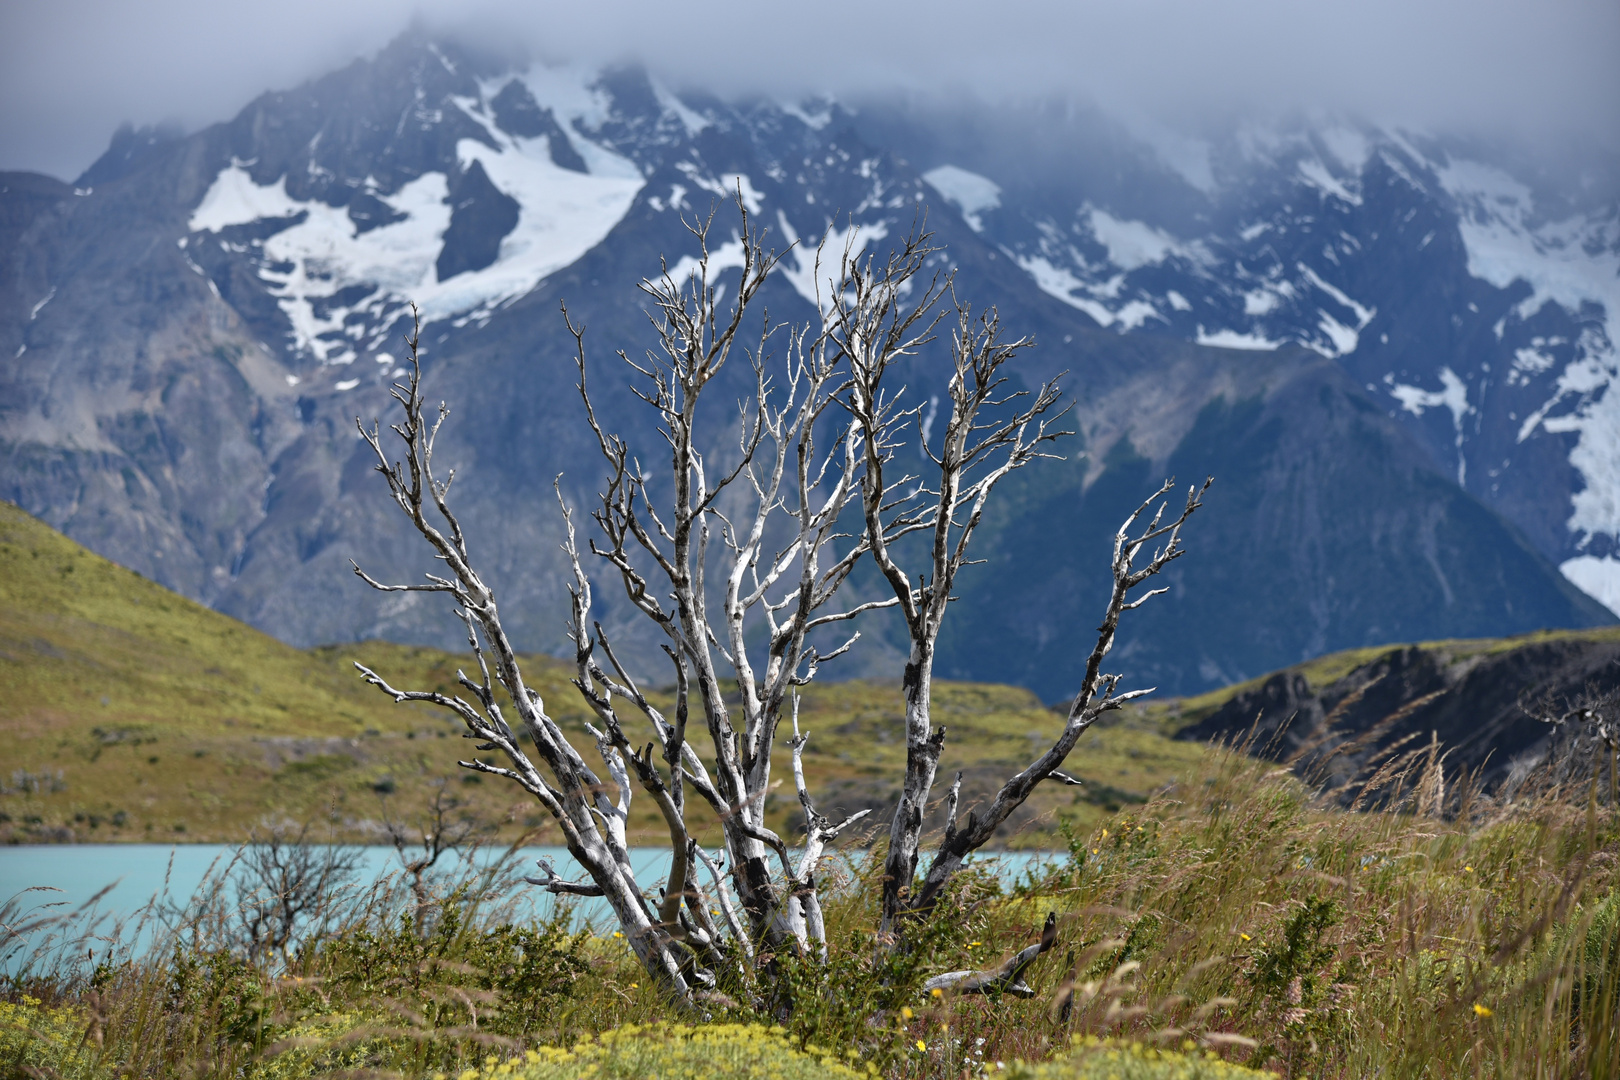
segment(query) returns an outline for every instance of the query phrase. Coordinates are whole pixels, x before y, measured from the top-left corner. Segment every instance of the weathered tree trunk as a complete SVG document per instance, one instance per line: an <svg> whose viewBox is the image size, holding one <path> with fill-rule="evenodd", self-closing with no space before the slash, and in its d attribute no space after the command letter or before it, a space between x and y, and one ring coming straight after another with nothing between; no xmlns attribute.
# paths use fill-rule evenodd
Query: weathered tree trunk
<svg viewBox="0 0 1620 1080"><path fill-rule="evenodd" d="M932 729L930 713L934 641L914 639L903 676L907 742L906 774L892 823L884 876L880 935L886 938L895 934L895 918L910 905L928 797L934 784L945 737L945 729Z"/></svg>
<svg viewBox="0 0 1620 1080"><path fill-rule="evenodd" d="M823 653L810 637L878 608L897 607L911 642L905 678L907 768L890 833L879 930L890 945L904 936L903 920L926 917L960 865L1044 779L1067 779L1058 768L1097 715L1143 692L1114 695L1117 677L1099 671L1120 614L1154 594L1128 599L1129 592L1179 554L1179 528L1199 504L1194 491L1177 521L1128 535L1146 502L1116 537L1113 594L1084 681L1059 740L958 828L959 775L948 800L945 836L920 889L913 893L928 806L947 732L930 724L935 647L955 583L993 488L1009 473L1045 456L1058 431L1057 388L1046 383L1032 395L1006 390L1005 366L1032 343L1002 340L995 313L975 319L962 303L939 308L951 279L912 288L933 250L916 234L882 265L865 259L852 232L834 273L823 283L820 251L814 269L823 325L785 331L767 323L751 348L738 339L743 320L779 257L763 252L740 194L742 278L722 311L707 240L714 216L689 226L702 253L689 276L644 282L661 348L639 363L620 352L671 472L652 485L640 464L660 459L602 425L588 389L584 333L563 317L575 339L583 417L607 464L587 551L661 633L676 687L673 717L651 704L591 617L592 585L576 542L573 514L557 487L571 569L575 685L595 719L586 726L609 781L599 778L529 685L446 497L455 474L434 478L433 441L449 410L426 420L415 334L410 339L409 375L392 390L405 418L391 427L405 447L404 463L390 463L377 423L362 431L395 502L446 568L420 585L387 585L355 570L374 589L446 593L465 622L479 677L458 673L461 695L396 689L363 665L363 677L399 701L426 701L455 713L481 753L497 753L502 765L474 757L460 765L517 783L555 819L587 880L565 880L543 859L532 883L556 894L604 897L643 966L681 1003L724 970L767 981L780 969L766 955L827 956L816 874L824 851L864 810L836 824L819 813L805 782L796 692L859 637ZM948 415L938 445L921 444L938 477L893 475L917 409L902 409L885 376L895 361L928 345L939 322L954 313ZM755 378L753 397L742 405L736 452L717 469L704 458L714 440L700 432L699 400L736 350L746 354ZM631 869L626 826L636 789L655 802L667 831L673 869L655 906ZM799 858L766 823L774 738L791 704L794 784L806 816ZM873 559L893 595L841 609L833 601L862 558ZM694 842L687 819L708 812L724 836L725 855L713 858ZM900 566L896 545L915 532L931 538L921 574ZM839 553L839 522L858 503L862 525ZM1132 560L1161 535L1165 544L1138 570ZM721 683L733 678L740 701L729 704ZM1002 974L1008 987L1018 982L1025 963ZM520 743L514 724L533 742L533 759ZM783 363L772 356L772 341L785 343ZM694 717L709 737L688 737ZM643 723L650 741L625 729Z"/></svg>

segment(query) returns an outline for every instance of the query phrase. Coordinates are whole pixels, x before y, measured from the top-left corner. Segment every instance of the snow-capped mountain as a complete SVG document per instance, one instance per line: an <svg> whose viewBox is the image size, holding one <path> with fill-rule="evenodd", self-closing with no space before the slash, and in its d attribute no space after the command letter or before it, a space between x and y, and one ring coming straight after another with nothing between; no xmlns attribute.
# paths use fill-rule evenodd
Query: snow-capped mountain
<svg viewBox="0 0 1620 1080"><path fill-rule="evenodd" d="M1166 690L1192 691L1348 645L1606 622L1611 615L1568 581L1611 603L1620 478L1603 389L1613 372L1614 200L1546 218L1530 189L1437 143L1368 129L1309 129L1200 147L1102 122L923 114L897 106L725 99L672 91L638 69L513 68L450 43L410 33L376 56L292 91L265 94L232 120L184 137L126 130L74 185L22 173L0 177L0 477L5 495L99 551L289 640L305 644L375 635L456 645L453 623L419 593L378 597L352 580L350 557L377 573L411 577L428 563L381 497L352 422L384 413L412 303L421 311L429 391L455 405L438 453L456 465L463 518L501 589L507 621L529 648L560 648L565 605L551 477L586 504L601 469L583 432L559 301L589 326L605 417L633 433L641 422L611 356L649 344L636 284L665 264L678 276L698 250L686 223L716 208L716 261L736 266L735 195L789 252L766 292L772 318L815 319L815 241L829 230L879 253L924 213L962 294L1042 342L1021 374L1031 384L1065 370L1079 432L1067 454L1011 484L994 514L940 660L949 675L1021 681L1053 697L1068 688L1101 595L1107 541L1119 519L1165 472L1219 477L1170 595L1131 624L1115 656ZM846 673L883 672L892 657L879 619ZM598 603L631 652L640 626L601 589ZM913 393L930 394L938 357L922 355L908 374Z"/></svg>
<svg viewBox="0 0 1620 1080"><path fill-rule="evenodd" d="M1537 193L1478 148L1372 126L1331 123L1287 131L1237 130L1226 144L1182 146L1180 155L1159 155L1142 140L1137 168L1181 177L1152 196L1026 179L1004 168L1005 154L933 164L962 148L914 146L931 186L960 209L971 226L1017 261L1039 287L1117 333L1163 335L1221 347L1269 351L1293 343L1335 360L1422 438L1462 485L1512 521L1582 589L1620 611L1620 405L1608 390L1620 372L1620 191L1612 177L1585 190Z"/></svg>

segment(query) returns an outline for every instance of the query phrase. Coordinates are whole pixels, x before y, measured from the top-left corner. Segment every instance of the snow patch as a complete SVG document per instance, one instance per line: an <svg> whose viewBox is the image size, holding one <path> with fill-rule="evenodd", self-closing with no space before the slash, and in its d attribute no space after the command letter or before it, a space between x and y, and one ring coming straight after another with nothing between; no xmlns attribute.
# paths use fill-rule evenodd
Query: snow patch
<svg viewBox="0 0 1620 1080"><path fill-rule="evenodd" d="M275 218L290 218L306 208L304 204L293 200L285 191L285 177L279 179L274 185L262 186L255 184L247 170L234 162L217 176L190 217L188 227L191 232L216 232L228 226Z"/></svg>
<svg viewBox="0 0 1620 1080"><path fill-rule="evenodd" d="M1550 300L1575 313L1587 301L1603 305L1609 344L1620 341L1620 220L1573 218L1560 222L1536 224L1530 189L1499 169L1459 159L1436 171L1442 185L1457 203L1469 274L1503 289L1523 279L1534 291L1517 309L1520 318L1528 317Z"/></svg>
<svg viewBox="0 0 1620 1080"><path fill-rule="evenodd" d="M778 100L777 105L782 112L799 120L813 130L822 130L832 121L832 103L828 101L819 101L815 103L817 110L813 112L806 108L805 104Z"/></svg>
<svg viewBox="0 0 1620 1080"><path fill-rule="evenodd" d="M1001 187L988 178L948 163L921 174L925 181L960 210L964 219L975 232L983 232L982 214L1000 207Z"/></svg>
<svg viewBox="0 0 1620 1080"><path fill-rule="evenodd" d="M1390 394L1399 401L1403 409L1420 418L1427 409L1443 406L1451 412L1456 435L1455 442L1458 458L1458 484L1463 485L1465 481L1466 463L1463 453L1464 419L1474 408L1468 403L1466 383L1448 366L1443 366L1439 371L1442 387L1439 391L1424 390L1417 386L1395 383L1392 376L1386 376Z"/></svg>
<svg viewBox="0 0 1620 1080"><path fill-rule="evenodd" d="M1115 312L1115 317L1119 324L1122 332L1138 328L1149 318L1153 318L1165 321L1163 317L1151 303L1143 300L1132 300Z"/></svg>
<svg viewBox="0 0 1620 1080"><path fill-rule="evenodd" d="M1353 192L1342 182L1332 175L1324 164L1319 159L1313 158L1299 162L1298 173L1305 181L1325 194L1335 197L1353 206L1359 206L1363 203L1361 196Z"/></svg>
<svg viewBox="0 0 1620 1080"><path fill-rule="evenodd" d="M1569 456L1570 463L1581 473L1586 485L1572 496L1572 512L1566 524L1572 533L1620 536L1620 391L1620 372L1612 348L1605 357L1584 349L1582 358L1569 366L1561 376L1555 401L1571 394L1579 398L1575 409L1567 415L1542 419L1541 426L1550 433L1576 433L1577 441Z"/></svg>
<svg viewBox="0 0 1620 1080"><path fill-rule="evenodd" d="M1258 316L1267 314L1279 306L1281 299L1277 293L1268 289L1258 289L1244 294L1244 314L1250 316Z"/></svg>
<svg viewBox="0 0 1620 1080"><path fill-rule="evenodd" d="M1059 266L1042 256L1016 257L1017 264L1028 273L1043 291L1084 312L1105 328L1115 322L1115 314L1103 304L1086 296L1076 294L1091 289L1089 285L1066 268Z"/></svg>
<svg viewBox="0 0 1620 1080"><path fill-rule="evenodd" d="M495 149L471 139L458 142L457 154L464 168L478 161L495 186L519 202L519 221L490 266L438 282L435 265L451 216L446 175L426 173L380 199L403 218L359 234L344 208L289 197L284 176L271 185L256 185L244 167L234 162L217 176L188 222L192 231L216 233L226 227L267 219L287 219L290 225L263 241L261 274L292 325L295 347L326 363L349 363L406 303L416 302L426 322L453 316L486 317L495 307L524 294L599 243L626 214L643 183L638 171L622 158L601 173L583 174L557 166L551 159L547 137L513 138L486 124ZM356 286L372 286L367 296L347 306L327 303L338 291ZM597 146L596 163L618 157Z"/></svg>
<svg viewBox="0 0 1620 1080"><path fill-rule="evenodd" d="M1297 266L1310 283L1333 298L1346 308L1354 312L1358 320L1357 331L1364 329L1376 314L1376 308L1369 308L1352 299L1341 290L1327 282L1309 267L1302 263Z"/></svg>
<svg viewBox="0 0 1620 1080"><path fill-rule="evenodd" d="M850 225L839 231L829 221L829 230L819 250L799 241L799 236L784 214L778 210L778 224L787 241L794 245L790 254L779 263L776 271L786 279L800 296L826 314L829 300L835 288L841 260L846 248L852 258L858 256L868 244L886 237L888 229L886 223L881 221L860 225Z"/></svg>
<svg viewBox="0 0 1620 1080"><path fill-rule="evenodd" d="M1551 433L1574 433L1578 438L1568 460L1581 474L1585 487L1573 496L1568 528L1574 533L1620 535L1620 396L1615 393L1620 371L1620 218L1577 217L1557 222L1539 222L1528 187L1499 169L1466 160L1453 160L1435 171L1444 189L1456 200L1469 274L1502 289L1523 280L1533 292L1515 311L1522 320L1550 302L1576 313L1589 302L1603 308L1603 323L1585 327L1575 345L1575 357L1559 376L1552 396L1522 423L1518 437L1521 442L1539 426ZM1517 349L1515 363L1538 363L1545 354ZM1575 406L1565 415L1549 417L1549 412L1573 397Z"/></svg>
<svg viewBox="0 0 1620 1080"><path fill-rule="evenodd" d="M1171 254L1191 255L1192 251L1166 232L1140 221L1119 219L1098 208L1091 207L1087 215L1091 230L1096 239L1107 248L1110 262L1127 272L1148 265L1158 264Z"/></svg>
<svg viewBox="0 0 1620 1080"><path fill-rule="evenodd" d="M1564 561L1559 568L1565 578L1588 595L1600 602L1616 615L1620 615L1620 560L1583 555Z"/></svg>
<svg viewBox="0 0 1620 1080"><path fill-rule="evenodd" d="M1354 353L1360 339L1357 331L1341 323L1325 310L1318 309L1318 328L1327 338L1332 345L1327 349L1309 341L1305 344L1329 358L1334 358Z"/></svg>
<svg viewBox="0 0 1620 1080"><path fill-rule="evenodd" d="M516 76L541 106L549 109L592 176L632 179L640 177L640 171L633 162L580 133L598 131L611 118L613 105L611 97L598 83L598 71L579 65L546 66L537 64ZM481 99L486 103L499 93L512 76L504 75L495 79L479 80ZM484 117L475 116L482 124Z"/></svg>
<svg viewBox="0 0 1620 1080"><path fill-rule="evenodd" d="M1326 347L1319 342L1305 341L1304 345L1332 359L1353 353L1359 345L1359 335L1376 315L1376 309L1364 306L1325 280L1308 266L1300 262L1297 269L1315 287L1355 314L1357 322L1354 327L1346 325L1325 309L1318 309L1318 328L1328 341Z"/></svg>
<svg viewBox="0 0 1620 1080"><path fill-rule="evenodd" d="M763 195L753 186L748 175L737 173L725 174L717 178L704 175L698 165L687 160L675 165L695 186L727 200L734 200L740 193L750 214L759 214L763 201Z"/></svg>
<svg viewBox="0 0 1620 1080"><path fill-rule="evenodd" d="M710 250L706 280L696 280L701 264L697 257L684 256L668 269L667 274L679 288L714 286L720 274L729 269L740 269L745 265L744 246L740 237L735 237L719 247Z"/></svg>
<svg viewBox="0 0 1620 1080"><path fill-rule="evenodd" d="M1229 329L1223 329L1208 333L1201 324L1197 329L1196 344L1225 348L1264 351L1271 351L1280 347L1282 342L1268 340L1258 333L1245 334Z"/></svg>
<svg viewBox="0 0 1620 1080"><path fill-rule="evenodd" d="M1535 375L1546 371L1552 368L1556 362L1555 358L1535 348L1517 348L1515 352L1513 367L1515 371L1528 375Z"/></svg>
<svg viewBox="0 0 1620 1080"><path fill-rule="evenodd" d="M652 87L659 102L665 113L674 115L681 122L689 137L693 137L711 125L714 121L690 108L676 95L655 78L649 77Z"/></svg>

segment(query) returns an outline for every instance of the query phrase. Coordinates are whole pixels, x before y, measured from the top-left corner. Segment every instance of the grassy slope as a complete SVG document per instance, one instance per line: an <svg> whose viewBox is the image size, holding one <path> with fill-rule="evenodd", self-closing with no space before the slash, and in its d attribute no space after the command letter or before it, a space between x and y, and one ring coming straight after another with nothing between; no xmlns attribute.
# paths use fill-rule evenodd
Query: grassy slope
<svg viewBox="0 0 1620 1080"><path fill-rule="evenodd" d="M401 687L454 689L455 669L467 660L435 650L372 642L299 651L95 556L12 506L0 502L0 838L7 841L238 841L265 820L334 820L340 838L373 840L384 813L409 821L429 800L433 782L446 778L463 811L495 824L507 838L542 823L536 807L507 786L465 775L453 763L472 749L437 709L396 704L360 682L351 665L360 659ZM904 759L903 721L898 684L851 682L812 687L804 701L800 724L812 734L805 765L822 810L887 802L896 791ZM1011 842L1047 845L1056 812L1087 830L1118 805L1139 800L1195 763L1198 748L1170 741L1145 722L1126 722L1089 733L1071 769L1089 783L1079 794L1047 784ZM936 688L935 717L951 728L941 776L965 769L967 793L986 790L1026 762L1036 741L1054 736L1061 720L1027 691L1005 686L944 683ZM576 726L584 715L559 661L531 656L525 670L561 722ZM779 739L780 773L787 780L767 804L778 827L797 812L784 739ZM644 798L635 802L635 827L657 837L652 809ZM542 828L539 843L558 839Z"/></svg>

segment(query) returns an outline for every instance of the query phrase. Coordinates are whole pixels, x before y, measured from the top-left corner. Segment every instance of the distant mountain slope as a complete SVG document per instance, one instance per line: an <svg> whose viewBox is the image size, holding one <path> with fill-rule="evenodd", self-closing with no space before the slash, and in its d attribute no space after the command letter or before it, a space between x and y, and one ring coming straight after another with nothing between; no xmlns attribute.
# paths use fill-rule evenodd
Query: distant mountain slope
<svg viewBox="0 0 1620 1080"><path fill-rule="evenodd" d="M611 354L649 345L636 283L696 252L682 219L721 205L715 228L724 253L736 226L724 199L739 190L781 244L855 221L864 250L883 252L928 207L942 268L957 268L959 294L1041 342L1018 375L1028 385L1065 370L1079 432L1063 461L1031 470L998 507L943 653L949 674L980 680L1015 679L1049 699L1073 687L1105 571L1105 536L1164 472L1218 478L1169 596L1128 626L1114 659L1168 692L1195 692L1329 650L1408 636L1499 634L1612 621L1612 614L1568 585L1554 563L1602 556L1599 528L1573 549L1561 521L1574 488L1576 431L1526 439L1540 471L1513 473L1529 501L1500 499L1453 459L1456 439L1416 374L1385 385L1355 366L1359 355L1271 325L1214 321L1272 274L1188 230L1252 228L1249 218L1124 139L1116 179L1093 193L1085 285L1055 289L1031 246L1062 195L1049 168L1021 188L979 160L925 160L927 131L901 140L877 111L675 95L638 70L520 69L411 33L376 56L294 90L265 94L232 120L185 137L127 130L74 186L12 173L0 178L0 388L0 493L92 548L297 646L378 637L457 648L460 634L445 608L417 595L377 596L351 577L350 558L382 577L411 578L432 565L390 509L353 432L354 417L385 416L409 303L422 307L428 393L453 403L439 458L457 466L457 500L510 628L527 649L560 650L566 605L551 477L578 506L597 491L600 466L582 423L558 302L586 323L604 418L631 434L645 427ZM1299 204L1293 157L1240 189L1269 207L1271 227L1314 235L1343 210L1317 187ZM1436 243L1399 246L1391 289L1468 289L1454 215ZM766 290L772 318L815 319L813 254L801 245ZM603 587L598 612L631 657L651 670L660 657L640 620ZM880 618L836 676L893 673L896 636ZM937 348L903 374L920 403L936 394L942 375ZM746 390L740 367L716 388L715 454L730 438L723 407ZM1262 333L1306 346L1256 350L1200 346ZM1359 323L1352 293L1332 318L1365 345L1379 324ZM1450 262L1409 264L1412 247L1451 251ZM1170 293L1201 306L1202 324L1185 324ZM1457 366L1425 336L1410 353ZM1315 326L1316 308L1279 306ZM1451 203L1408 208L1443 219ZM1389 387L1414 387L1405 412ZM1074 172L1082 188L1109 171Z"/></svg>
<svg viewBox="0 0 1620 1080"><path fill-rule="evenodd" d="M1620 688L1620 630L1609 628L1594 631L1539 634L1503 640L1444 641L1339 654L1264 677L1180 707L1179 739L1249 741L1256 752L1294 762L1320 781L1337 787L1358 778L1363 781L1400 751L1411 752L1437 739L1450 777L1472 776L1472 782L1492 791L1521 778L1545 759L1553 739L1580 735L1580 745L1572 748L1589 766L1607 764L1589 732L1558 731L1522 711L1520 700L1552 699L1568 704L1587 692L1606 693ZM1577 783L1592 779L1590 772L1576 775Z"/></svg>
<svg viewBox="0 0 1620 1080"><path fill-rule="evenodd" d="M1334 360L1419 439L1439 468L1510 521L1578 585L1620 611L1620 458L1612 439L1620 421L1613 385L1620 376L1620 161L1555 168L1507 149L1345 120L1322 120L1281 128L1240 125L1222 139L1201 142L1150 129L1134 131L1100 115L1053 106L1030 129L966 102L941 116L925 101L906 108L870 109L857 118L858 130L911 159L941 196L964 208L976 230L1026 269L1039 287L1120 334L1172 337L1264 352L1293 342Z"/></svg>
<svg viewBox="0 0 1620 1080"><path fill-rule="evenodd" d="M454 762L475 752L441 711L415 704L397 705L358 679L351 662L360 659L401 686L456 692L455 671L471 657L377 641L301 652L88 552L6 502L0 504L0 842L240 842L264 822L312 821L319 836L378 843L384 816L412 822L445 779L461 813L490 824L507 840L543 822L543 812L513 788L467 776ZM813 735L804 764L822 806L888 810L904 770L903 703L897 682L853 682L807 687L800 718ZM1074 769L1089 782L1080 796L1051 784L1009 828L1005 842L1043 845L1058 813L1087 828L1123 802L1140 801L1195 762L1199 748L1173 742L1148 724L1094 733ZM981 684L940 683L935 708L952 733L942 768L966 771L964 789L970 802L1026 762L1033 739L1053 737L1062 721L1025 689ZM564 728L581 733L585 713L560 661L526 656L525 673ZM633 801L632 831L656 841L668 832L645 798ZM799 805L790 791L766 802L773 826L791 833Z"/></svg>
<svg viewBox="0 0 1620 1080"><path fill-rule="evenodd" d="M1350 647L1604 622L1602 608L1553 573L1544 558L1478 501L1432 470L1420 446L1332 362L1309 353L1231 363L1222 390L1183 388L1186 402L1208 402L1161 436L1169 451L1126 434L1096 458L1020 480L997 511L973 585L958 606L941 651L945 675L992 667L1054 699L1072 686L1072 657L1084 655L1109 582L1094 570L1106 564L1118 524L1160 474L1218 477L1206 506L1187 529L1187 554L1165 572L1170 593L1151 602L1125 622L1109 664L1137 683L1180 691L1250 679L1258 667L1277 666ZM1048 574L1040 553L1057 536L1074 555ZM1183 377L1206 379L1215 373L1200 363ZM1312 583L1304 597L1290 582Z"/></svg>

